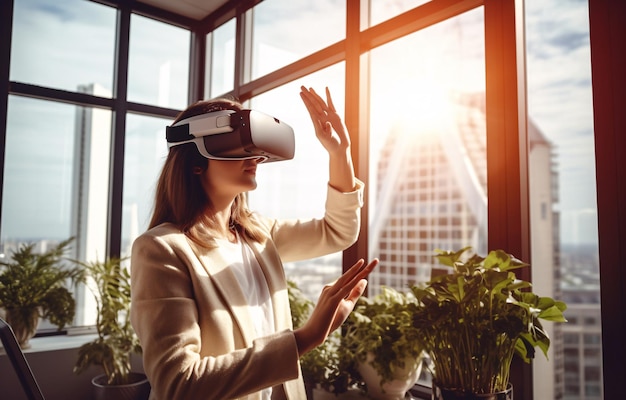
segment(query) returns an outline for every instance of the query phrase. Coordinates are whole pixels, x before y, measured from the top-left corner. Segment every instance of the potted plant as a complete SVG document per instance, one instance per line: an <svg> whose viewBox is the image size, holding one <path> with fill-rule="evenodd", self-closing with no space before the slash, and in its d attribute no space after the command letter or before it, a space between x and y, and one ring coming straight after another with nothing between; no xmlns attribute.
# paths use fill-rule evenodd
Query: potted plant
<svg viewBox="0 0 626 400"><path fill-rule="evenodd" d="M145 374L131 371L131 354L141 354L141 348L137 337L130 322L130 304L131 300L130 285L130 274L128 269L121 265L122 260L115 258L109 258L104 261L87 262L75 261L85 269L85 283L95 296L97 316L96 324L97 338L79 348L77 361L74 367L74 372L78 374L86 370L90 365L100 366L105 374L96 376L93 380L95 398L99 400L110 399L147 399L150 392L150 386Z"/></svg>
<svg viewBox="0 0 626 400"><path fill-rule="evenodd" d="M541 325L540 319L565 323L563 315L566 305L549 297L541 297L528 290L531 286L529 282L518 280L512 271L529 265L500 250L492 251L484 258L474 254L462 261L462 256L470 247L466 247L456 252L438 251L437 257L442 264L451 268L451 273L434 277L425 287L413 286L412 291L420 305L413 310L413 326L419 330L425 348L433 363L433 399L457 399L489 394L495 398L512 399L512 388L509 381L510 364L515 353L528 363L533 358L537 346L546 356L551 341Z"/></svg>
<svg viewBox="0 0 626 400"><path fill-rule="evenodd" d="M376 399L404 399L408 390L413 386L420 375L423 357L423 348L418 331L412 324L412 312L418 305L411 292L403 293L388 287L383 287L380 293L371 298L363 296L359 299L354 309L345 324L345 331L341 341L341 346L352 355L358 373L352 378L363 383L369 397Z"/></svg>
<svg viewBox="0 0 626 400"><path fill-rule="evenodd" d="M75 313L75 299L69 288L80 280L81 272L80 268L67 266L62 263L62 258L73 238L69 238L47 251L40 253L35 252L35 243L22 245L11 254L10 262L0 261L0 307L5 309L7 321L12 328L21 347L26 348L30 346L29 341L34 335L41 318L47 319L60 330L73 321Z"/></svg>
<svg viewBox="0 0 626 400"><path fill-rule="evenodd" d="M417 336L419 331L412 326L412 309L417 306L417 301L411 292L403 293L387 287L383 287L381 293L371 298L361 296L352 312L344 324L342 330L334 331L324 343L302 357L301 362L303 377L307 385L308 397L316 400L333 399L348 391L367 392L368 397L374 399L404 399L407 391L416 381L421 371L423 351ZM288 282L290 303L294 328L302 325L307 319L315 303L306 298L293 282Z"/></svg>

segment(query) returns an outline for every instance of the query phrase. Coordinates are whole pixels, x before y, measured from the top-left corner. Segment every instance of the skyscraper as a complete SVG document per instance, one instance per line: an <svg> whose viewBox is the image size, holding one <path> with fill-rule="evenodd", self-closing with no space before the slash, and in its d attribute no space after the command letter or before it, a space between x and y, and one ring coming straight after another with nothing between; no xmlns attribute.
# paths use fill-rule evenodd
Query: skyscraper
<svg viewBox="0 0 626 400"><path fill-rule="evenodd" d="M436 249L455 250L471 245L473 252L484 255L488 252L487 237L486 119L484 93L455 95L449 114L436 129L422 127L418 124L401 121L392 127L380 154L377 175L376 203L370 229L370 245L371 257L378 257L382 262L369 278L369 294L376 294L383 285L406 291L411 285L430 280L432 268L440 267L433 255ZM537 282L535 293L560 299L558 215L555 205L558 200L558 181L554 166L554 156L552 146L531 120L528 128L531 189L529 195L533 260L523 260L533 264L533 280ZM552 339L549 361L540 360L534 368L535 389L541 399L558 399L563 397L563 358L561 328L547 322L544 326ZM417 114L421 110L408 110Z"/></svg>
<svg viewBox="0 0 626 400"><path fill-rule="evenodd" d="M370 293L376 293L382 285L402 290L415 283L429 281L432 268L438 266L433 256L436 249L455 250L470 245L477 253L485 253L487 245L486 148L484 95L480 94L457 96L452 114L439 131L420 131L420 125L400 121L393 126L380 155L377 176L376 206L370 229L372 257L379 257L382 263L370 278ZM410 110L417 113L421 110Z"/></svg>

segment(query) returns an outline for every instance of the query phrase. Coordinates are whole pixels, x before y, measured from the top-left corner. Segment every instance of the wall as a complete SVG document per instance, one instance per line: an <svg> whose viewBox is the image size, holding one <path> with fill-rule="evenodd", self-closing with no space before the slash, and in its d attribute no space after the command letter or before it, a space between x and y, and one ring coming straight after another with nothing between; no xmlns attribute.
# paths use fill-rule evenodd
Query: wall
<svg viewBox="0 0 626 400"><path fill-rule="evenodd" d="M26 358L46 400L87 400L92 399L91 378L103 372L94 366L80 375L75 375L72 370L77 357L78 347L66 349L46 351L26 351ZM16 374L8 357L0 350L0 400L27 400ZM144 372L139 356L133 356L133 370Z"/></svg>

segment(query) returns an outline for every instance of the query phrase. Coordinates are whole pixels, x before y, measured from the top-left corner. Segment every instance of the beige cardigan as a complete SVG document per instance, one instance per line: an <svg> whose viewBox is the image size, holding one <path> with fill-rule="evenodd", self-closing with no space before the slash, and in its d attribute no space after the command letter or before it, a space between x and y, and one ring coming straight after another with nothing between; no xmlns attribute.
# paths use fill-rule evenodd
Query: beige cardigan
<svg viewBox="0 0 626 400"><path fill-rule="evenodd" d="M151 399L166 400L220 400L235 399L260 400L259 390L275 385L273 399L306 400L299 362L299 357L292 328L286 281L281 260L287 262L317 257L345 249L355 241L359 232L363 185L359 182L356 192L340 193L329 186L324 219L282 221L269 219L262 220L269 238L264 245L245 239L254 252L266 277L274 308L276 334L252 341L253 325L248 312L245 298L234 275L217 250L200 246L191 241L170 223L162 224L141 235L133 244L131 263L131 281L132 293L131 320L142 344L144 368L152 387Z"/></svg>

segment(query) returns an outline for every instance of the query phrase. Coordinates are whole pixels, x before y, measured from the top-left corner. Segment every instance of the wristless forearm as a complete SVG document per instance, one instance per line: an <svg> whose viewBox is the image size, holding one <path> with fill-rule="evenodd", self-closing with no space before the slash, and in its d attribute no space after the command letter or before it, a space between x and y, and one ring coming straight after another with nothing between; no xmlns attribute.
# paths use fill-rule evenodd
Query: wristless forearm
<svg viewBox="0 0 626 400"><path fill-rule="evenodd" d="M329 158L329 184L338 191L346 193L354 191L356 187L356 179L354 171L354 168L350 152L350 148L349 147L335 154L331 154Z"/></svg>

